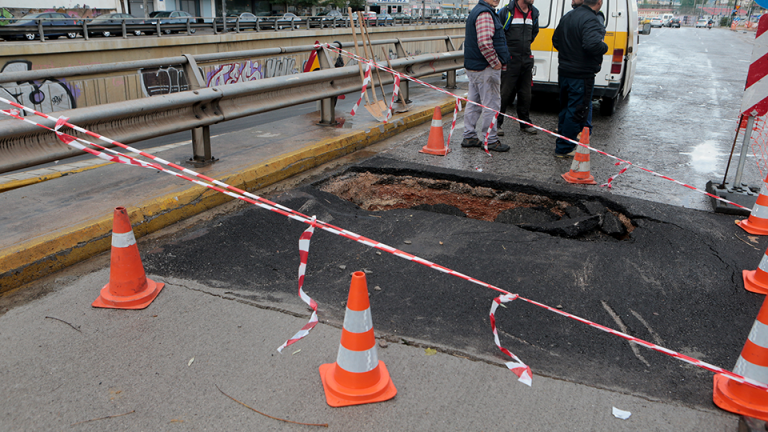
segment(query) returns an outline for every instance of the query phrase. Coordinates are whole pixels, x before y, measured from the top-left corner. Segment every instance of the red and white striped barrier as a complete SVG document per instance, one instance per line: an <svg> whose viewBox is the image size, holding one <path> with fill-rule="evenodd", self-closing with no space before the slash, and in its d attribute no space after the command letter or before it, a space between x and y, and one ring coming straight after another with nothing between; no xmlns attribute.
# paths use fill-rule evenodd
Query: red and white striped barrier
<svg viewBox="0 0 768 432"><path fill-rule="evenodd" d="M495 315L496 310L500 304L515 300L518 296L515 294L507 294L496 297L492 303L490 313L490 321L494 337L495 343L501 351L511 357L513 361L504 363L508 369L517 375L519 381L529 386L532 386L532 373L529 367L523 363L520 359L505 348L501 346L496 326Z"/></svg>
<svg viewBox="0 0 768 432"><path fill-rule="evenodd" d="M461 99L457 98L455 100L455 107L453 113L453 117L446 146L445 146L449 153L450 150L450 144L452 135L454 131L457 119L458 112L462 110L462 106Z"/></svg>
<svg viewBox="0 0 768 432"><path fill-rule="evenodd" d="M385 123L392 117L393 113L393 106L397 97L399 93L400 83L400 77L397 75L394 76L394 81L392 97L385 120L384 121Z"/></svg>
<svg viewBox="0 0 768 432"><path fill-rule="evenodd" d="M0 97L0 101L20 109L55 122L58 127L67 126L77 131L104 141L150 159L157 163L145 162L93 143L63 133L46 126L21 117L8 110L0 110L0 113L38 126L53 131L63 142L107 161L153 169L191 182L274 212L325 231L389 253L401 258L465 280L470 282L516 298L622 338L645 347L668 355L685 362L719 374L736 381L768 392L768 385L764 384L702 361L676 352L554 308L535 301L518 296L493 285L440 265L352 232L309 217L301 213L225 183L167 161L67 122L64 118L54 117ZM165 165L203 180L197 180L165 168L158 164ZM81 145L78 141L103 150L99 151ZM111 157L103 151L113 154Z"/></svg>
<svg viewBox="0 0 768 432"><path fill-rule="evenodd" d="M751 63L749 68L742 101L741 112L744 116L749 116L756 117L764 115L768 110L768 70L768 15L764 15L759 21L755 39L753 46Z"/></svg>

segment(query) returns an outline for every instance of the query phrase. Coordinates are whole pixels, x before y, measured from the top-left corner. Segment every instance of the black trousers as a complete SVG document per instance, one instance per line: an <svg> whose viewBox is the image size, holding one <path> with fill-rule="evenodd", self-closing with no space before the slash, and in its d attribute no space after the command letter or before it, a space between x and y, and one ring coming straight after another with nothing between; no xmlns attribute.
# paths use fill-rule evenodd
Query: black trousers
<svg viewBox="0 0 768 432"><path fill-rule="evenodd" d="M531 122L529 113L531 101L532 71L533 62L531 58L530 64L527 64L511 61L507 65L507 70L502 72L500 91L501 95L500 112L505 113L508 106L512 105L517 96L517 117L523 121ZM504 120L504 116L499 116L497 122L498 128L502 125ZM521 129L529 127L521 123L520 125Z"/></svg>

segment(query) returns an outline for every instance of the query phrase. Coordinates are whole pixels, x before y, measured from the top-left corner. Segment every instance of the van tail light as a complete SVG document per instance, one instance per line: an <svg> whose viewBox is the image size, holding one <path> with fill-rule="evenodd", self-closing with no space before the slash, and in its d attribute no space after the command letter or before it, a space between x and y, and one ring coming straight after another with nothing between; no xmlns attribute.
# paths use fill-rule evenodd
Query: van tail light
<svg viewBox="0 0 768 432"><path fill-rule="evenodd" d="M624 49L615 49L613 53L611 70L611 74L620 74L622 69L623 60L624 54Z"/></svg>

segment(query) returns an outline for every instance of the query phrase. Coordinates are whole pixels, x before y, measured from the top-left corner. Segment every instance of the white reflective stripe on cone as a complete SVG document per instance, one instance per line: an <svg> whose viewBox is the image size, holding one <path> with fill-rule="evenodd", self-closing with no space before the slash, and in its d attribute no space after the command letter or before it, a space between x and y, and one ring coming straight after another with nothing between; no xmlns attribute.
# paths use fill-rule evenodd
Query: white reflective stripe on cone
<svg viewBox="0 0 768 432"><path fill-rule="evenodd" d="M764 324L759 321L755 321L751 330L748 336L749 341L762 348L768 349L768 325Z"/></svg>
<svg viewBox="0 0 768 432"><path fill-rule="evenodd" d="M576 170L574 171L581 172L589 172L590 170L590 161L584 161L582 162L578 162L578 166Z"/></svg>
<svg viewBox="0 0 768 432"><path fill-rule="evenodd" d="M348 372L359 373L369 372L378 366L378 358L375 346L368 350L364 351L355 351L349 350L340 345L337 357L337 365Z"/></svg>
<svg viewBox="0 0 768 432"><path fill-rule="evenodd" d="M735 373L754 380L758 381L762 383L768 383L768 367L764 367L756 365L745 360L740 356L733 371Z"/></svg>
<svg viewBox="0 0 768 432"><path fill-rule="evenodd" d="M764 254L758 266L759 269L765 272L768 272L768 255L766 255Z"/></svg>
<svg viewBox="0 0 768 432"><path fill-rule="evenodd" d="M353 333L365 333L373 328L370 308L363 311L353 311L347 308L343 325L344 329Z"/></svg>
<svg viewBox="0 0 768 432"><path fill-rule="evenodd" d="M758 194L763 195L764 195L768 196L768 185L765 184L767 183L763 183L761 187L760 193Z"/></svg>
<svg viewBox="0 0 768 432"><path fill-rule="evenodd" d="M764 219L768 219L768 207L763 206L756 204L755 204L751 212L751 216L760 218Z"/></svg>
<svg viewBox="0 0 768 432"><path fill-rule="evenodd" d="M433 119L431 125L433 127L442 127L442 120L439 120Z"/></svg>
<svg viewBox="0 0 768 432"><path fill-rule="evenodd" d="M113 231L112 238L112 246L114 247L123 248L131 246L136 244L136 242L133 231L130 231L126 233L114 233Z"/></svg>

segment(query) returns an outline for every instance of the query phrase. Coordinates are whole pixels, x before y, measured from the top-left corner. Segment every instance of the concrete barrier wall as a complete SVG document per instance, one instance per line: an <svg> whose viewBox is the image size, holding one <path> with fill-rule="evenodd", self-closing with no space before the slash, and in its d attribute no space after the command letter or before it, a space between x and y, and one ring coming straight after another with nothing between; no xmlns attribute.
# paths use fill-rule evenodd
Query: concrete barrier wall
<svg viewBox="0 0 768 432"><path fill-rule="evenodd" d="M311 45L317 41L330 43L336 41L352 46L353 39L350 28L282 31L245 32L238 34L159 37L95 38L89 40L37 42L4 42L0 57L1 72L43 69L177 56L183 54L202 54L305 45ZM33 82L0 84L0 95L44 112L52 112L74 108L98 105L187 90L187 82L182 69L174 64L162 67L126 73L79 78L62 78ZM228 60L224 63L199 64L207 86L216 86L302 72L309 55L307 53ZM371 39L415 38L451 35L457 50L463 41L464 31L463 23L439 26L402 26L370 29ZM444 41L404 43L404 48L409 55L447 51ZM396 57L394 45L382 45L391 59ZM384 54L380 46L374 46L374 54L377 60L384 60ZM345 65L350 61L343 57Z"/></svg>

